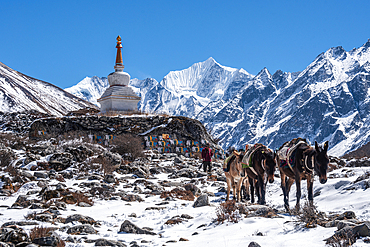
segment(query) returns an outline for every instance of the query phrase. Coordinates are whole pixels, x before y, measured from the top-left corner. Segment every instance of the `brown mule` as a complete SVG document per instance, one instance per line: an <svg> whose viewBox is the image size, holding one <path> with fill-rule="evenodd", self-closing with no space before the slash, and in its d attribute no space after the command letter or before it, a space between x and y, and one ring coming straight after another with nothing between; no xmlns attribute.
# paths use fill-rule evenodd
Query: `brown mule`
<svg viewBox="0 0 370 247"><path fill-rule="evenodd" d="M245 188L249 187L245 174L241 164L241 158L244 157L236 152L234 152L229 158L224 161L224 169L226 178L227 186L227 194L226 201L230 200L229 199L230 191L232 187L233 189L233 195L234 195L233 199L240 203L241 199L241 188L244 183ZM228 171L226 171L226 166L228 169Z"/></svg>
<svg viewBox="0 0 370 247"><path fill-rule="evenodd" d="M253 147L254 149L249 161L248 160L248 164L244 164L244 168L243 169L247 175L249 180L251 197L251 202L254 203L254 192L256 192L258 199L258 203L262 205L266 204L265 195L266 191L266 187L267 181L272 184L274 181L274 175L276 167L276 156L275 152L265 146L261 144L255 144Z"/></svg>
<svg viewBox="0 0 370 247"><path fill-rule="evenodd" d="M316 141L315 144L315 148L312 147L305 142L299 143L286 161L280 159L280 154L285 144L278 150L279 155L277 155L280 173L281 175L281 185L284 197L284 205L286 210L289 211L289 195L290 189L293 183L296 182L296 195L297 199L296 208L299 211L301 194L301 180L307 179L308 200L311 204L313 201L313 191L314 171L319 176L321 184L325 184L327 180L327 171L329 160L327 155L328 145L328 141L324 143L324 148L319 147Z"/></svg>

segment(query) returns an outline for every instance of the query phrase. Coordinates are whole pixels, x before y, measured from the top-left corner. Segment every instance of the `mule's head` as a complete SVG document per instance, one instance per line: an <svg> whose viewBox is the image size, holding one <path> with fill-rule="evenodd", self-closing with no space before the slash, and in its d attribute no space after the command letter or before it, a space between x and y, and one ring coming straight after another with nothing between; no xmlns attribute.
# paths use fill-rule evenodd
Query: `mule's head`
<svg viewBox="0 0 370 247"><path fill-rule="evenodd" d="M326 141L323 148L320 147L316 141L315 142L315 148L316 152L315 159L315 172L318 174L320 183L324 185L327 181L327 172L329 161L329 159L327 155L328 145L328 141Z"/></svg>
<svg viewBox="0 0 370 247"><path fill-rule="evenodd" d="M264 160L264 168L265 168L269 183L273 183L274 181L274 175L276 167L276 153L270 149L266 148L263 152Z"/></svg>

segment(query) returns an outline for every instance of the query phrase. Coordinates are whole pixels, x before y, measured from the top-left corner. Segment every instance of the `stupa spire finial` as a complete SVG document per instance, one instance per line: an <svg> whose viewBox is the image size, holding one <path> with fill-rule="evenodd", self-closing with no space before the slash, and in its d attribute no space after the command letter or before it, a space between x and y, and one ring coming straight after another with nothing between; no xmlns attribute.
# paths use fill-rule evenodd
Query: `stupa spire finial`
<svg viewBox="0 0 370 247"><path fill-rule="evenodd" d="M117 38L117 42L116 49L117 47L116 63L114 67L116 71L122 71L124 67L123 62L122 53L121 48L122 50L121 38L119 35Z"/></svg>

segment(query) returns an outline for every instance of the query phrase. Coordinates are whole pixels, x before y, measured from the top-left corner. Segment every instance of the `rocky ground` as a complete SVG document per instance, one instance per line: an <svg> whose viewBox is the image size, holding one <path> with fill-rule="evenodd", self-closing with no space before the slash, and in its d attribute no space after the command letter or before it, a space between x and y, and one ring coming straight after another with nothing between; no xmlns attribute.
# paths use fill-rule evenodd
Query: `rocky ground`
<svg viewBox="0 0 370 247"><path fill-rule="evenodd" d="M311 234L318 232L323 235L312 237L316 242L311 242L309 246L321 246L326 243L331 246L345 246L355 242L360 246L369 242L370 230L369 211L361 208L366 206L358 193L360 205L336 208L327 206L337 199L330 199L331 192L346 193L365 192L370 186L370 178L369 159L347 161L332 157L328 185L315 187L315 200L321 205L317 208L304 205L302 211L289 214L283 210L278 171L274 185L268 185L267 206L253 205L246 201L240 204L224 203L226 195L226 186L221 160L213 161L212 176L199 170L200 161L175 154L159 154L150 152L132 161L123 160L121 155L111 152L110 148L87 142L82 139L65 138L34 141L8 134L3 136L0 151L1 172L0 193L0 246L160 246L176 244L178 246L234 246L234 239L228 239L229 234L221 234L234 229L246 229L244 235L236 235L239 242L244 241L245 246L272 246L268 236L288 236L286 232L293 232L311 238ZM280 225L282 230L264 228L274 223ZM224 241L222 245L214 244L218 236ZM294 204L294 187L290 194Z"/></svg>

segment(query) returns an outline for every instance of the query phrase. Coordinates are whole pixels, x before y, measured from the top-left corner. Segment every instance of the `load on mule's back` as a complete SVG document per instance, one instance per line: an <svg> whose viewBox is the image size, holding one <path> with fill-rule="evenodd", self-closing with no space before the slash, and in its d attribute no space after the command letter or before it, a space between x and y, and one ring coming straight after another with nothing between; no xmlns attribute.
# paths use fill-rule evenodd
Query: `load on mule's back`
<svg viewBox="0 0 370 247"><path fill-rule="evenodd" d="M284 197L284 205L287 211L289 211L289 192L292 185L295 181L297 190L296 195L297 199L296 208L299 209L299 205L301 194L301 180L307 179L308 200L313 203L313 191L314 171L319 177L320 183L324 184L327 180L327 174L326 176L329 160L327 155L328 145L328 140L322 149L315 140L315 148L310 146L305 139L300 138L296 138L283 144L277 152L277 156L281 178L281 185Z"/></svg>

